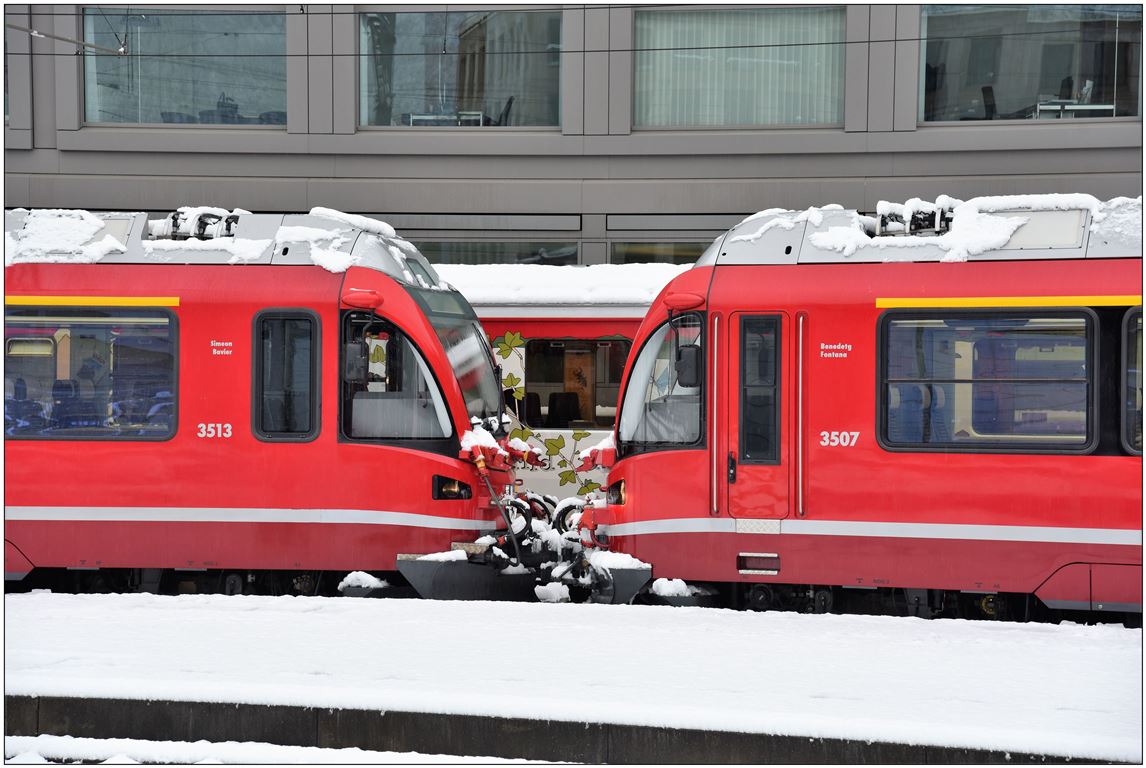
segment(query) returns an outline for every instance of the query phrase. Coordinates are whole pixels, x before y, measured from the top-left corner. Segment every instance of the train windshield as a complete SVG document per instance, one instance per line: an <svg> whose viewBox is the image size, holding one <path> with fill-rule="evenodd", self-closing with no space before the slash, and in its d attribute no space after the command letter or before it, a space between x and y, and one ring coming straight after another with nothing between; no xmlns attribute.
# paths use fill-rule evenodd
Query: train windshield
<svg viewBox="0 0 1146 768"><path fill-rule="evenodd" d="M649 336L632 368L623 401L618 432L619 444L623 451L644 447L651 449L676 447L698 444L702 427L701 386L689 386L684 382L696 374L683 375L683 361L690 356L683 353L688 347L700 348L702 344L702 315L691 313L676 317L660 326Z"/></svg>
<svg viewBox="0 0 1146 768"><path fill-rule="evenodd" d="M425 312L445 350L466 402L469 417L486 418L499 415L501 392L494 366L492 350L472 308L457 291L429 290L406 286L409 292Z"/></svg>

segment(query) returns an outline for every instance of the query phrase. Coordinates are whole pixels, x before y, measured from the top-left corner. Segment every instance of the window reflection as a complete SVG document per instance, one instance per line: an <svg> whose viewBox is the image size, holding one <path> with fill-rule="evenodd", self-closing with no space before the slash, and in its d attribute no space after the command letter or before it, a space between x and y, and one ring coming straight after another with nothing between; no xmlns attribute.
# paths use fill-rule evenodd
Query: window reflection
<svg viewBox="0 0 1146 768"><path fill-rule="evenodd" d="M695 262L706 249L710 243L672 243L633 242L629 243L612 243L611 263L657 263L690 264Z"/></svg>
<svg viewBox="0 0 1146 768"><path fill-rule="evenodd" d="M415 245L432 264L496 264L500 263L541 264L564 266L577 264L578 252L576 243L513 242L415 241Z"/></svg>
<svg viewBox="0 0 1146 768"><path fill-rule="evenodd" d="M990 6L928 5L922 10L921 121L1094 118L1139 115L1142 14L1141 5L1006 5Z"/></svg>
<svg viewBox="0 0 1146 768"><path fill-rule="evenodd" d="M464 127L558 126L561 35L561 11L471 11L416 13L369 13L360 15L360 124L383 126Z"/></svg>
<svg viewBox="0 0 1146 768"><path fill-rule="evenodd" d="M113 50L125 45L128 55L122 56L84 51L84 83L85 119L88 123L194 123L240 125L286 125L286 68L285 17L282 13L165 11L141 9L84 8L84 40Z"/></svg>

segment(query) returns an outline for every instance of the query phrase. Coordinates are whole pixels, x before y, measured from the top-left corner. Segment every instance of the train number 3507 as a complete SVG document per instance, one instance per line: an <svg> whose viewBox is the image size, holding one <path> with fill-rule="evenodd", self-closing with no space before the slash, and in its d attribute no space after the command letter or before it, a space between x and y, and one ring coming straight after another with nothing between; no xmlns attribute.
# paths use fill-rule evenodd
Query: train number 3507
<svg viewBox="0 0 1146 768"><path fill-rule="evenodd" d="M860 432L856 431L851 432L845 431L820 431L820 446L834 446L851 447L857 444Z"/></svg>
<svg viewBox="0 0 1146 768"><path fill-rule="evenodd" d="M199 423L197 426L197 437L202 438L228 438L232 437L232 425L229 423Z"/></svg>

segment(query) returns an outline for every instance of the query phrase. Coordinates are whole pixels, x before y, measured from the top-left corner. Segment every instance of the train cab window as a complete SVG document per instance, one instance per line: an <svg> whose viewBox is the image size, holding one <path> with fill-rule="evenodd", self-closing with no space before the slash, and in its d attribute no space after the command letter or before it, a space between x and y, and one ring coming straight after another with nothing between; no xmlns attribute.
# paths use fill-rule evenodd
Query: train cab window
<svg viewBox="0 0 1146 768"><path fill-rule="evenodd" d="M741 462L776 463L778 459L778 427L779 405L777 390L779 355L779 317L746 317L741 320L740 379L740 410Z"/></svg>
<svg viewBox="0 0 1146 768"><path fill-rule="evenodd" d="M631 343L627 338L589 340L569 339L533 339L526 343L524 366L524 398L510 407L516 407L523 423L535 428L579 429L608 427L613 424L620 384Z"/></svg>
<svg viewBox="0 0 1146 768"><path fill-rule="evenodd" d="M887 447L1031 451L1048 450L1083 451L1090 448L1096 438L1092 380L1095 318L1088 312L1048 312L1035 315L1021 312L991 314L949 313L926 315L915 313L889 313L884 319L882 338L882 440Z"/></svg>
<svg viewBox="0 0 1146 768"><path fill-rule="evenodd" d="M319 433L318 388L319 320L314 313L303 310L277 310L258 314L255 320L254 366L253 431L260 440L311 440Z"/></svg>
<svg viewBox="0 0 1146 768"><path fill-rule="evenodd" d="M645 342L633 366L630 379L626 387L619 425L618 435L622 452L629 453L639 450L653 450L698 445L702 436L703 390L703 315L690 313L671 318L654 331Z"/></svg>
<svg viewBox="0 0 1146 768"><path fill-rule="evenodd" d="M431 370L422 355L401 330L386 320L364 313L347 313L343 328L343 352L341 376L341 414L343 432L348 438L368 440L430 440L452 437L453 429L443 395Z"/></svg>
<svg viewBox="0 0 1146 768"><path fill-rule="evenodd" d="M1142 454L1143 408L1143 324L1141 307L1129 311L1126 316L1124 335L1123 377L1124 387L1123 439L1126 448L1133 453Z"/></svg>
<svg viewBox="0 0 1146 768"><path fill-rule="evenodd" d="M9 307L5 319L5 434L13 438L95 440L164 440L173 436L176 429L176 325L174 315L165 310L126 308Z"/></svg>

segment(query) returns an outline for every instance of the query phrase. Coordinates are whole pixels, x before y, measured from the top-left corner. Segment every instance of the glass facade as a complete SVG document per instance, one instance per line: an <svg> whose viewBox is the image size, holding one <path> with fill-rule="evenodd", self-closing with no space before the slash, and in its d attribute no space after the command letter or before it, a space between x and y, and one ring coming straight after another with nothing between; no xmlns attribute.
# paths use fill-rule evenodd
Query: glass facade
<svg viewBox="0 0 1146 768"><path fill-rule="evenodd" d="M126 48L128 55L120 56L88 50L84 52L84 115L87 123L183 123L286 126L286 49L285 16L281 13L255 11L229 12L172 11L107 8L85 8L84 13L84 41L113 49Z"/></svg>
<svg viewBox="0 0 1146 768"><path fill-rule="evenodd" d="M561 15L560 9L527 11L465 11L414 13L369 13L360 15L360 124L367 126L459 127L559 126Z"/></svg>
<svg viewBox="0 0 1146 768"><path fill-rule="evenodd" d="M576 243L494 241L490 242L468 241L412 241L431 263L446 264L523 264L574 265L578 263L578 248Z"/></svg>
<svg viewBox="0 0 1146 768"><path fill-rule="evenodd" d="M923 7L920 85L920 122L1015 119L1107 118L1140 115L1142 5L929 5Z"/></svg>
<svg viewBox="0 0 1146 768"><path fill-rule="evenodd" d="M612 244L610 262L619 264L638 263L659 263L690 264L695 262L706 249L710 243L625 242Z"/></svg>
<svg viewBox="0 0 1146 768"><path fill-rule="evenodd" d="M635 10L634 128L708 128L783 125L837 125L843 123L843 85L845 50L845 9L841 7L757 8L718 10L640 10Z"/></svg>

